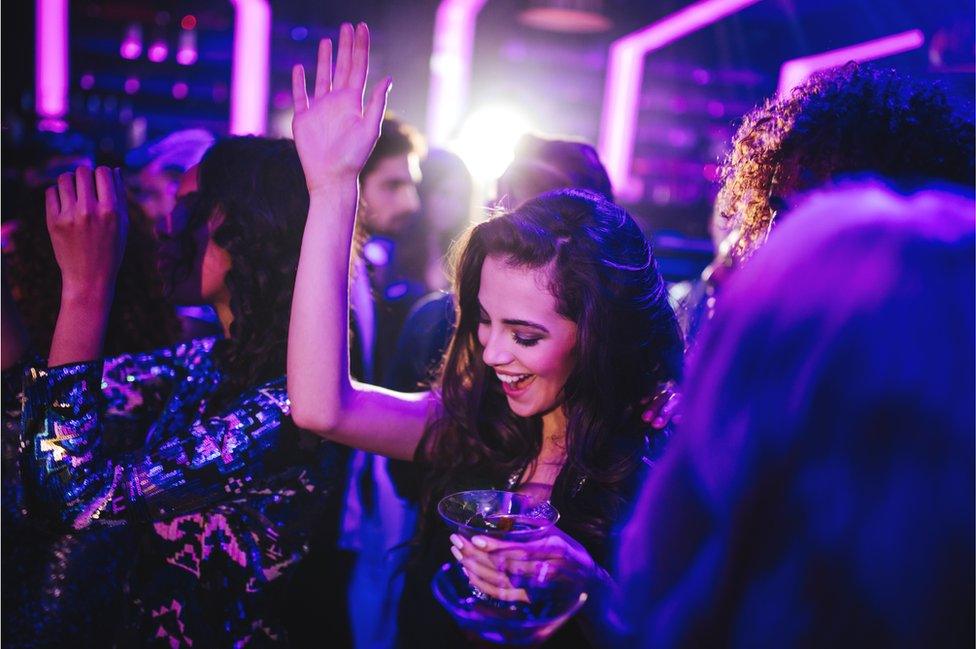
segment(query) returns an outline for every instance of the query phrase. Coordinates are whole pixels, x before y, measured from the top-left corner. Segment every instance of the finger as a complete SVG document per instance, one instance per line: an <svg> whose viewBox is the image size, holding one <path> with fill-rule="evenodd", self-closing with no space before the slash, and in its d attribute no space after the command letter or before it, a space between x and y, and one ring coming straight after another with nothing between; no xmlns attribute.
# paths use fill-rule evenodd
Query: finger
<svg viewBox="0 0 976 649"><path fill-rule="evenodd" d="M378 131L380 130L384 114L386 109L389 91L392 86L392 77L387 77L384 82L376 86L372 92L364 113L368 123L370 124Z"/></svg>
<svg viewBox="0 0 976 649"><path fill-rule="evenodd" d="M57 183L62 215L70 209L76 203L76 199L73 174L69 172L61 174L58 178Z"/></svg>
<svg viewBox="0 0 976 649"><path fill-rule="evenodd" d="M658 429L662 429L667 426L670 422L673 414L677 409L680 403L680 396L676 393L672 393L667 401L659 410L655 418L651 423L654 428Z"/></svg>
<svg viewBox="0 0 976 649"><path fill-rule="evenodd" d="M461 562L462 567L469 578L473 576L479 578L484 582L499 588L511 588L513 587L506 574L493 566L485 566L477 562L470 559L466 559Z"/></svg>
<svg viewBox="0 0 976 649"><path fill-rule="evenodd" d="M103 206L115 204L115 193L113 173L108 167L101 166L96 168L94 176L94 181L96 193L96 200L99 205Z"/></svg>
<svg viewBox="0 0 976 649"><path fill-rule="evenodd" d="M671 397L674 394L670 382L663 385L652 395L641 402L645 405L645 409L642 415L642 419L646 422L652 422L661 409Z"/></svg>
<svg viewBox="0 0 976 649"><path fill-rule="evenodd" d="M86 166L80 166L76 169L75 176L75 186L78 205L89 215L93 214L95 205L97 198L93 179L92 170Z"/></svg>
<svg viewBox="0 0 976 649"><path fill-rule="evenodd" d="M471 584L486 594L499 600L506 601L518 601L528 603L531 602L526 591L520 588L504 587L498 587L482 580L475 575L470 575L469 580Z"/></svg>
<svg viewBox="0 0 976 649"><path fill-rule="evenodd" d="M352 25L348 23L344 23L340 26L339 41L336 56L336 60L335 75L333 79L333 88L337 90L347 88L349 84L349 80L354 34Z"/></svg>
<svg viewBox="0 0 976 649"><path fill-rule="evenodd" d="M451 535L452 546L452 554L461 562L466 560L476 562L488 569L494 570L496 566L494 562L486 551L477 548L468 541L459 535Z"/></svg>
<svg viewBox="0 0 976 649"><path fill-rule="evenodd" d="M356 27L354 35L354 41L352 51L349 86L359 92L361 97L364 93L368 69L369 47L369 33L368 28L365 23L359 23Z"/></svg>
<svg viewBox="0 0 976 649"><path fill-rule="evenodd" d="M57 218L60 212L60 203L58 195L58 191L53 185L45 190L45 210L48 223Z"/></svg>
<svg viewBox="0 0 976 649"><path fill-rule="evenodd" d="M318 98L330 92L332 88L332 43L331 39L322 39L319 44L314 97Z"/></svg>
<svg viewBox="0 0 976 649"><path fill-rule="evenodd" d="M309 106L304 69L301 64L295 64L292 70L292 88L294 109L295 115L305 112Z"/></svg>

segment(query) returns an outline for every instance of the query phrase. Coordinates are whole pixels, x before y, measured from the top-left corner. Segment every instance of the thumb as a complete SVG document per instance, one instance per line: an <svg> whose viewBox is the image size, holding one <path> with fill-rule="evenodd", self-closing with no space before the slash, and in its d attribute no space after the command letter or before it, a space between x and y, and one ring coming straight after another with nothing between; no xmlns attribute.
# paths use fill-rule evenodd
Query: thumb
<svg viewBox="0 0 976 649"><path fill-rule="evenodd" d="M392 84L392 78L388 76L383 82L374 87L364 113L368 123L378 131L381 125L384 113L386 109L388 94Z"/></svg>

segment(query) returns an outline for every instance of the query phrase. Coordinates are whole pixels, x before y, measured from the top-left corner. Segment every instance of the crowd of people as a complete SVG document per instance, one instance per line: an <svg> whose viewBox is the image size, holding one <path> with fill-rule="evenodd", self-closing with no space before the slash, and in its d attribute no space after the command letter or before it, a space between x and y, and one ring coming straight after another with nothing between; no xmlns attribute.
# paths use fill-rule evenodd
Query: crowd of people
<svg viewBox="0 0 976 649"><path fill-rule="evenodd" d="M11 646L225 647L266 646L478 647L434 597L430 583L444 564L458 563L473 594L497 603L530 603L524 576L577 583L586 603L544 646L972 646L976 621L976 395L976 178L973 111L942 88L885 69L853 63L817 74L787 96L769 100L745 116L724 162L712 226L717 257L682 301L672 300L645 232L616 200L597 152L586 142L532 135L522 139L487 218L477 216L472 178L456 155L426 148L416 130L386 112L389 77L367 92L368 27L343 24L337 42L322 41L310 94L302 66L293 69L294 140L179 132L128 154L122 170L98 166L85 146L64 147L22 173L17 219L4 224L3 321L3 634ZM526 543L452 533L437 511L441 498L474 488L513 491L552 505L560 514L557 527Z"/></svg>

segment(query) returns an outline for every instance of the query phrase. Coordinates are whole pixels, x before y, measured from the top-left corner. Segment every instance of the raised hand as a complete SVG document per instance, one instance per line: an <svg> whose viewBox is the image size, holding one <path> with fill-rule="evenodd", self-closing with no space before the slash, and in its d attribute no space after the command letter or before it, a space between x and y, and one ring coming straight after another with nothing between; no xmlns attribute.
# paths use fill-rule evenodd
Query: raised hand
<svg viewBox="0 0 976 649"><path fill-rule="evenodd" d="M46 189L46 220L56 259L62 274L63 294L77 293L84 295L92 291L111 291L123 256L128 225L128 217L120 172L99 166L93 173L88 167L80 167L73 173L65 173L58 178L57 185Z"/></svg>
<svg viewBox="0 0 976 649"><path fill-rule="evenodd" d="M330 187L334 181L357 176L365 163L378 138L391 82L389 78L374 88L364 109L363 99L368 68L369 46L369 31L363 22L354 29L351 24L343 23L340 28L335 74L332 73L332 41L326 38L320 42L314 93L311 100L307 94L304 68L300 65L294 66L292 77L294 106L293 133L310 193Z"/></svg>

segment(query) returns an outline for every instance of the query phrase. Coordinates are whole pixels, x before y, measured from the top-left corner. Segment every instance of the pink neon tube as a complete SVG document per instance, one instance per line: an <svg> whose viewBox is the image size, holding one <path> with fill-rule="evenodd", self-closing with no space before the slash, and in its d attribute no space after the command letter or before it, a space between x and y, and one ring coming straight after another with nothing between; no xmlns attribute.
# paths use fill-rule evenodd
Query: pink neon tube
<svg viewBox="0 0 976 649"><path fill-rule="evenodd" d="M598 148L616 192L624 200L638 199L642 190L639 181L630 175L638 113L638 102L643 78L644 58L650 52L656 50L758 2L760 0L702 0L615 41L610 48Z"/></svg>
<svg viewBox="0 0 976 649"><path fill-rule="evenodd" d="M40 127L52 130L63 130L66 126L63 121L67 111L68 65L68 0L36 0L36 75L35 79L36 99L36 111L41 120Z"/></svg>
<svg viewBox="0 0 976 649"><path fill-rule="evenodd" d="M429 143L434 146L443 145L451 136L460 121L467 97L476 20L486 0L442 0L437 10L435 21L433 49L430 62L430 78L427 111L427 135Z"/></svg>
<svg viewBox="0 0 976 649"><path fill-rule="evenodd" d="M913 50L922 46L926 40L922 31L915 29L858 44L784 62L781 67L777 94L781 97L789 93L792 89L801 84L815 72L845 64L850 61L868 61Z"/></svg>
<svg viewBox="0 0 976 649"><path fill-rule="evenodd" d="M267 0L230 0L236 11L235 19L231 83L230 123L229 130L231 135L264 135L267 128L267 112L269 93L269 75L271 20L271 9Z"/></svg>

